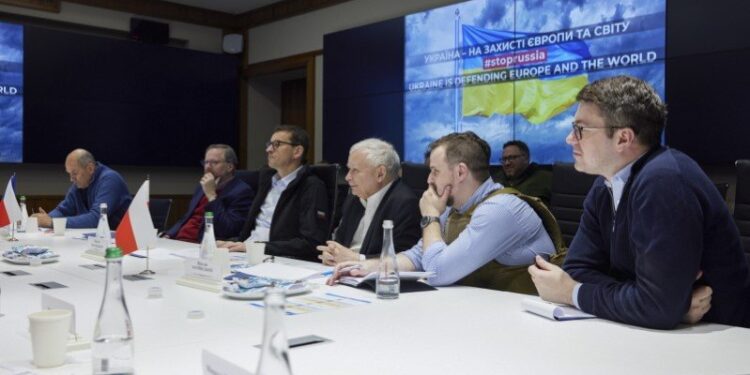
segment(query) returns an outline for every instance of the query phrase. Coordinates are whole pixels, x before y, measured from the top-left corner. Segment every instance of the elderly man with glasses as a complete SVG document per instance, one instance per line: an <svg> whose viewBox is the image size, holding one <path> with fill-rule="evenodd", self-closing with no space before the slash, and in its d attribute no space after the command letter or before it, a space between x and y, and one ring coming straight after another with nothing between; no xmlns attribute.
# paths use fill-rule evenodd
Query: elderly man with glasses
<svg viewBox="0 0 750 375"><path fill-rule="evenodd" d="M258 242L265 243L265 255L281 256L312 261L317 261L316 246L322 245L328 237L329 217L328 199L325 184L316 176L306 164L306 154L309 142L309 138L306 131L298 126L283 125L276 128L266 146L267 159L269 168L260 171L258 194L253 202L239 238L242 242L219 241L218 246L228 248L232 251L246 251L249 243Z"/></svg>
<svg viewBox="0 0 750 375"><path fill-rule="evenodd" d="M579 103L572 130L565 141L571 145L576 169L585 173L600 175L590 190L584 204L584 213L562 269L540 258L528 269L541 297L547 301L569 304L602 318L650 328L672 329L682 322L694 323L701 320L750 328L750 281L747 263L737 228L722 197L697 163L681 152L661 146L660 140L666 121L666 107L653 88L638 78L617 76L600 80L585 86L577 96Z"/></svg>
<svg viewBox="0 0 750 375"><path fill-rule="evenodd" d="M522 141L518 140L514 140L505 143L503 146L503 151L501 159L502 167L502 171L494 179L506 187L511 187L526 195L539 198L549 207L551 193L552 171L543 169L537 163L530 163L531 156L528 146Z"/></svg>
<svg viewBox="0 0 750 375"><path fill-rule="evenodd" d="M203 235L205 212L209 211L213 213L214 217L213 221L215 237L219 239L233 238L239 235L250 206L253 200L254 192L248 185L238 178L234 178L234 174L238 160L235 152L230 146L223 144L212 144L206 149L205 158L201 162L204 172L199 184L194 193L187 211L172 228L165 232L164 237L191 242L200 242Z"/></svg>

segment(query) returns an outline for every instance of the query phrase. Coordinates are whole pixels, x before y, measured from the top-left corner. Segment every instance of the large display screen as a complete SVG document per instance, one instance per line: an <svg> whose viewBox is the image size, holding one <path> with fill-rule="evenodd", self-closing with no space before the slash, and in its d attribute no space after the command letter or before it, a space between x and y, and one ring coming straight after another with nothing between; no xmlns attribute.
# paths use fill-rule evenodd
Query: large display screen
<svg viewBox="0 0 750 375"><path fill-rule="evenodd" d="M492 145L491 163L498 163L504 142L517 139L528 143L534 162L573 161L570 149L565 143L576 109L576 95L585 84L607 76L626 74L647 80L664 98L665 20L665 0L573 0L551 1L475 0L405 16L404 133L405 160L422 163L427 145L435 139L450 132L472 130Z"/></svg>
<svg viewBox="0 0 750 375"><path fill-rule="evenodd" d="M0 22L0 163L22 163L23 146L23 26Z"/></svg>

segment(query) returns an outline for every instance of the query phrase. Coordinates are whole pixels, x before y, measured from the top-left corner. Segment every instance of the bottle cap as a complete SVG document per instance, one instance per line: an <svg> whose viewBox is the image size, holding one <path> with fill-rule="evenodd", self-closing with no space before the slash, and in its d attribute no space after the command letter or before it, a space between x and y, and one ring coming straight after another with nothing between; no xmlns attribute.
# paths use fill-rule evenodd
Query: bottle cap
<svg viewBox="0 0 750 375"><path fill-rule="evenodd" d="M122 252L120 248L118 247L111 247L106 249L106 253L105 258L108 259L121 258L122 256Z"/></svg>
<svg viewBox="0 0 750 375"><path fill-rule="evenodd" d="M386 229L392 229L393 227L393 221L391 220L384 220L383 223L383 228Z"/></svg>
<svg viewBox="0 0 750 375"><path fill-rule="evenodd" d="M205 218L213 218L213 213L210 211L206 211L205 214Z"/></svg>

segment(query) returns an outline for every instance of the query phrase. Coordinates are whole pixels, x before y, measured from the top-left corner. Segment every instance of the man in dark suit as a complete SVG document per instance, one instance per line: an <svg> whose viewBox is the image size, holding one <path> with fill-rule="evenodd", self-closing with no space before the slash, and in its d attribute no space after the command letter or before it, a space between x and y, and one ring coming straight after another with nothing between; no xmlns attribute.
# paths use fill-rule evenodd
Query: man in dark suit
<svg viewBox="0 0 750 375"><path fill-rule="evenodd" d="M347 165L349 169L346 179L352 190L344 203L342 218L332 241L328 241L326 246L318 246L319 258L327 265L334 265L342 261L357 260L377 256L381 253L383 240L382 224L384 220L392 220L394 224L393 237L396 253L405 250L413 246L421 237L419 200L412 190L399 180L400 160L392 145L382 140L371 138L357 143L351 147Z"/></svg>
<svg viewBox="0 0 750 375"><path fill-rule="evenodd" d="M198 242L202 240L204 225L204 213L208 211L212 212L214 216L213 222L215 238L224 239L238 236L254 196L254 191L240 179L234 178L234 174L238 160L235 152L232 147L224 144L212 144L206 149L205 158L201 163L204 168L204 173L194 193L187 212L165 233L163 237L192 242Z"/></svg>
<svg viewBox="0 0 750 375"><path fill-rule="evenodd" d="M231 251L246 251L248 242L265 242L265 254L314 261L317 255L315 248L327 239L329 224L328 200L325 184L313 174L307 165L305 156L310 139L304 129L296 126L283 125L276 128L266 148L269 169L261 169L258 191L239 237L243 242L217 242L218 247L227 247Z"/></svg>

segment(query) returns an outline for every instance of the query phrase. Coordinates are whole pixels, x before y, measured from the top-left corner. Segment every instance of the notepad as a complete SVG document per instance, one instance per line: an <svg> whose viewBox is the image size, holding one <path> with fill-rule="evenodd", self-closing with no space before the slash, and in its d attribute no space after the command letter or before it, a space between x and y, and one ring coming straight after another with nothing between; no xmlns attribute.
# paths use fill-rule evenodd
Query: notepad
<svg viewBox="0 0 750 375"><path fill-rule="evenodd" d="M556 304L544 301L538 298L525 298L522 302L522 307L527 311L548 318L548 319L561 321L568 320L584 319L595 318L596 316L589 314L570 306Z"/></svg>
<svg viewBox="0 0 750 375"><path fill-rule="evenodd" d="M419 280L434 276L434 272L412 272L399 272L400 284L400 292L403 293L425 291L437 290L436 288ZM376 283L378 272L373 272L363 277L344 276L339 279L339 283L356 288L368 289L374 291L377 289Z"/></svg>

